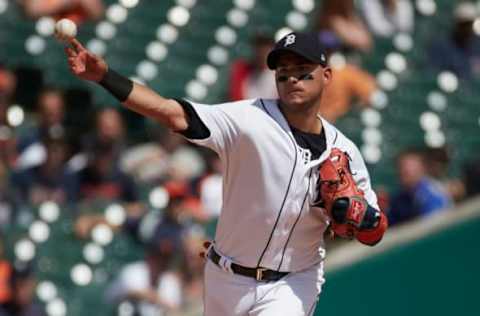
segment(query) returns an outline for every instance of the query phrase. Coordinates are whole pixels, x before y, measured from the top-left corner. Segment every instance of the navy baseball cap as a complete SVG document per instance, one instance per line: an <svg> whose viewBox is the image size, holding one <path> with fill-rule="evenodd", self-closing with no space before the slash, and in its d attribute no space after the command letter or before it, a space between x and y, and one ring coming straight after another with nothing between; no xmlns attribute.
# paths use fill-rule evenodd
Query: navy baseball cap
<svg viewBox="0 0 480 316"><path fill-rule="evenodd" d="M327 57L325 50L322 46L318 33L307 33L293 32L288 34L278 41L267 57L267 64L269 68L273 70L276 69L278 58L283 52L292 52L324 67L327 66Z"/></svg>

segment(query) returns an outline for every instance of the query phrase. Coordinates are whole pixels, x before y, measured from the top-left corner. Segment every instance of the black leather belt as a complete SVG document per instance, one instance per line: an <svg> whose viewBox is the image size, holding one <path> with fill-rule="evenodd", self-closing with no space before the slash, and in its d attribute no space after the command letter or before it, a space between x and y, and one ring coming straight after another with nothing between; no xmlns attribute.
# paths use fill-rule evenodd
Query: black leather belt
<svg viewBox="0 0 480 316"><path fill-rule="evenodd" d="M282 278L289 274L289 272L281 272L268 269L264 268L250 268L246 267L233 263L231 265L231 270L236 274L237 274L253 278L258 281L269 282L273 281L277 281ZM208 256L212 262L220 267L220 264L219 264L221 257L212 247L209 252Z"/></svg>

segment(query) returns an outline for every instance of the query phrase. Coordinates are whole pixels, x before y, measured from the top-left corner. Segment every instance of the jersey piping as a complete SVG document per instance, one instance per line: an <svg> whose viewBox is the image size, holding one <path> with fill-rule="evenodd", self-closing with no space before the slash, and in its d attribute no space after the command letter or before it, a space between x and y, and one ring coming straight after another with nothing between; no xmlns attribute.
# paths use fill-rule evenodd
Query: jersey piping
<svg viewBox="0 0 480 316"><path fill-rule="evenodd" d="M261 255L257 263L257 267L260 267L261 262L265 254L265 253L269 246L277 226L283 210L291 185L293 177L296 167L298 158L297 155L298 155L295 141L294 141L290 135L289 133L288 135L294 147L295 154L295 158L294 163L288 184L287 189L285 194L279 211L274 225L266 245L263 250ZM260 101L264 110L269 116L273 118L272 116L266 107L262 99L260 99Z"/></svg>
<svg viewBox="0 0 480 316"><path fill-rule="evenodd" d="M289 242L295 228L301 216L309 191L308 187L307 186L307 191L304 197L302 204L301 209L289 233L289 235L285 243L285 245L282 252L282 257L279 265L277 269L279 272L283 263L284 256ZM310 184L312 173L312 169L310 169L309 180L308 182L310 186Z"/></svg>

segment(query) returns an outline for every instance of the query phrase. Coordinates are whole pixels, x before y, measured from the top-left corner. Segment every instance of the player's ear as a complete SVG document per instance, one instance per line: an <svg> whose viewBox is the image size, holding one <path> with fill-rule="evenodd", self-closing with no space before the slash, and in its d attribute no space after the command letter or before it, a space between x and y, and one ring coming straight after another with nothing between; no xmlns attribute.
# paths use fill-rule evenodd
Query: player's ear
<svg viewBox="0 0 480 316"><path fill-rule="evenodd" d="M329 83L331 80L333 75L332 70L331 68L327 66L323 70L323 76L324 84L329 84Z"/></svg>

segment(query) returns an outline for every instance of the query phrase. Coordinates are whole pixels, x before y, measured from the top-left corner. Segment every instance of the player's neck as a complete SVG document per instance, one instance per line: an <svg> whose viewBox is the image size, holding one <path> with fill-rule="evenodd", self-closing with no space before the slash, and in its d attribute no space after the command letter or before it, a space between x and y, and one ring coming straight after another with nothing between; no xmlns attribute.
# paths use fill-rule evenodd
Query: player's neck
<svg viewBox="0 0 480 316"><path fill-rule="evenodd" d="M287 107L281 107L283 113L286 119L290 125L299 130L308 133L319 134L322 130L322 123L318 116L318 111L317 107L312 107L303 111L289 111Z"/></svg>

